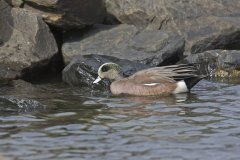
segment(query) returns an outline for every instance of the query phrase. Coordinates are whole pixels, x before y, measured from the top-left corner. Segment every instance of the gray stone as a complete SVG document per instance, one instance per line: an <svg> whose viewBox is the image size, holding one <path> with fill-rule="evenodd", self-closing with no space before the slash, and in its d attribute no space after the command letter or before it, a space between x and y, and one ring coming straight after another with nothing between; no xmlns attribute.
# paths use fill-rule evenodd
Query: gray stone
<svg viewBox="0 0 240 160"><path fill-rule="evenodd" d="M181 62L194 64L200 64L201 70L201 71L206 72L202 74L207 74L211 76L212 77L216 77L233 78L240 77L240 51L234 50L209 50L211 51L206 51L201 53L190 55Z"/></svg>
<svg viewBox="0 0 240 160"><path fill-rule="evenodd" d="M42 103L37 100L41 99L45 99L44 98L40 98L41 94L43 91L38 87L28 82L26 82L22 80L14 80L7 84L2 84L1 89L0 99L0 103L4 104L4 107L0 107L0 111L3 112L25 112L38 111L46 109L46 106ZM47 94L48 96L51 94Z"/></svg>
<svg viewBox="0 0 240 160"><path fill-rule="evenodd" d="M167 0L141 0L143 1L135 0L105 0L107 12L117 18L122 23L132 24L141 29L169 31L177 32L184 37L186 41L185 50L186 50L185 54L198 53L212 49L227 49L235 44L236 49L239 49L240 25L240 0L216 0L212 1L206 0L181 0L177 1Z"/></svg>
<svg viewBox="0 0 240 160"><path fill-rule="evenodd" d="M23 0L5 0L10 6L17 7L22 7L23 3L24 4Z"/></svg>
<svg viewBox="0 0 240 160"><path fill-rule="evenodd" d="M0 11L0 43L1 41L0 49L0 80L14 79L18 77L21 77L28 72L30 72L32 68L40 68L47 65L49 61L58 51L57 45L53 36L48 27L43 20L39 16L28 11L16 8L12 9L2 0L0 0L0 6L2 7Z"/></svg>
<svg viewBox="0 0 240 160"><path fill-rule="evenodd" d="M62 28L66 29L77 28L82 28L86 26L87 25L91 25L96 23L100 23L104 20L105 12L105 6L103 1L101 0L47 0L24 0L24 8L28 10L30 10L41 15L46 22L52 25ZM19 1L17 0L11 0L14 1Z"/></svg>
<svg viewBox="0 0 240 160"><path fill-rule="evenodd" d="M0 109L1 112L30 112L44 110L45 108L45 106L39 102L33 99L25 98L14 96L0 96L0 103L3 103L5 107Z"/></svg>
<svg viewBox="0 0 240 160"><path fill-rule="evenodd" d="M147 64L151 66L157 66L164 65L177 62L182 57L184 48L184 41L182 37L175 33L163 32L158 30L152 31L139 31L135 26L131 25L121 24L123 25L111 26L113 27L105 26L96 26L83 34L76 35L76 31L65 36L64 43L62 49L64 59L67 64L74 56L79 55L85 55L96 54L103 55L112 56L123 59L127 59L133 61L138 61Z"/></svg>
<svg viewBox="0 0 240 160"><path fill-rule="evenodd" d="M197 21L193 20L189 21L185 21L185 26L181 26L180 30L183 30L182 34L185 38L186 41L185 54L186 55L204 52L204 51L216 49L234 49L230 47L235 44L237 48L235 49L239 49L240 39L240 16L239 18L233 17L235 18L229 18L231 17L223 18L215 17L211 16L213 17L201 17L197 19Z"/></svg>
<svg viewBox="0 0 240 160"><path fill-rule="evenodd" d="M114 16L122 23L128 24L132 24L138 27L139 28L143 28L150 27L154 29L159 29L160 27L160 22L164 22L163 21L168 19L168 17L165 10L164 9L164 1L162 0L140 0L142 1L136 0L105 0L106 8L108 13Z"/></svg>
<svg viewBox="0 0 240 160"><path fill-rule="evenodd" d="M10 38L13 31L13 29L11 28L13 25L13 18L11 12L11 8L8 4L3 1L5 0L0 0L0 48L3 44L3 43L7 42Z"/></svg>

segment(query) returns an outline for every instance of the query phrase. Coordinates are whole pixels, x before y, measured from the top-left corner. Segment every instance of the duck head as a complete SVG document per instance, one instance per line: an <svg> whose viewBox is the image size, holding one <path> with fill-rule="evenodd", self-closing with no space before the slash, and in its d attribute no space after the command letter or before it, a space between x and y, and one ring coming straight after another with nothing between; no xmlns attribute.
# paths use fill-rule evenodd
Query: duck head
<svg viewBox="0 0 240 160"><path fill-rule="evenodd" d="M112 63L105 63L99 67L98 72L98 76L94 82L92 83L95 84L102 80L103 79L108 79L112 81L117 80L122 78L122 72L121 68L118 64Z"/></svg>

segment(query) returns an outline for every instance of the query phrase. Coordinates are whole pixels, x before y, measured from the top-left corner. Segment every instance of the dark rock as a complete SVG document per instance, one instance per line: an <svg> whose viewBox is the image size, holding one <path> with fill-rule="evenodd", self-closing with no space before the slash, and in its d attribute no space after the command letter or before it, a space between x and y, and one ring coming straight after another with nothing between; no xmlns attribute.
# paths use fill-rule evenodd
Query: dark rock
<svg viewBox="0 0 240 160"><path fill-rule="evenodd" d="M238 18L234 17L234 18L229 17L225 18L216 17L210 16L212 17L201 17L196 20L198 21L192 20L188 21L187 19L185 22L185 26L180 26L179 24L179 29L183 31L182 33L184 36L186 41L185 54L188 55L191 53L195 54L196 53L200 53L208 50L219 49L233 49L235 43L235 49L240 49L239 45L240 43L240 17Z"/></svg>
<svg viewBox="0 0 240 160"><path fill-rule="evenodd" d="M0 96L0 103L3 103L4 105L4 109L2 106L0 109L1 112L29 112L42 110L46 107L44 105L37 101L32 99L25 98L13 96Z"/></svg>
<svg viewBox="0 0 240 160"><path fill-rule="evenodd" d="M30 10L41 15L46 22L52 25L62 28L66 29L77 28L82 28L86 26L87 25L91 25L97 23L101 23L104 19L105 13L105 9L104 2L101 0L48 0L24 0L24 9Z"/></svg>
<svg viewBox="0 0 240 160"><path fill-rule="evenodd" d="M57 45L53 36L48 27L42 19L38 16L28 11L16 8L11 9L4 1L0 0L0 6L2 7L0 11L0 39L1 43L0 48L0 80L4 80L13 79L24 76L27 73L35 74L30 71L34 68L40 68L43 66L47 66L50 60L58 51Z"/></svg>
<svg viewBox="0 0 240 160"><path fill-rule="evenodd" d="M200 64L201 70L203 74L207 74L213 77L233 78L240 77L240 51L234 50L212 50L210 51L206 51L201 53L190 55L183 60L183 62L192 64L195 63Z"/></svg>
<svg viewBox="0 0 240 160"><path fill-rule="evenodd" d="M103 55L112 56L123 59L127 59L133 61L138 61L147 64L151 66L157 66L175 63L182 57L184 48L184 41L182 37L175 33L166 32L158 31L139 31L135 26L123 24L124 25L111 26L113 27L105 26L95 26L94 28L90 29L84 33L80 32L77 36L75 32L66 35L65 42L62 48L63 56L66 63L70 63L69 62L74 56L79 55L85 55L96 54Z"/></svg>
<svg viewBox="0 0 240 160"><path fill-rule="evenodd" d="M46 106L37 100L35 99L39 98L39 94L41 90L32 84L28 82L26 82L22 80L14 80L7 84L1 86L0 103L5 105L0 105L5 107L0 107L0 111L3 112L30 112L35 111L44 110ZM42 98L41 96L40 100Z"/></svg>
<svg viewBox="0 0 240 160"><path fill-rule="evenodd" d="M119 64L122 68L122 70L124 74L124 76L129 76L138 71L149 67L140 63L118 58L108 56L94 55L86 55L84 56L79 56L74 58L69 65L67 65L63 71L62 75L63 77L63 81L70 85L71 86L76 86L84 88L85 87L91 88L91 86L93 86L92 82L96 79L98 75L97 74L98 68L104 63L109 62L113 62ZM109 82L107 81L101 81L100 85L95 85L95 87L100 89L104 86L109 86Z"/></svg>
<svg viewBox="0 0 240 160"><path fill-rule="evenodd" d="M130 0L132 1L124 0L105 0L107 12L117 18L122 23L132 24L142 29L153 30L171 31L176 32L185 37L186 42L185 46L186 54L197 53L212 49L230 49L227 47L233 47L234 43L239 45L234 45L235 49L239 49L240 39L240 0L219 0L213 1L201 0L203 1L195 0L182 0L178 1L160 0Z"/></svg>

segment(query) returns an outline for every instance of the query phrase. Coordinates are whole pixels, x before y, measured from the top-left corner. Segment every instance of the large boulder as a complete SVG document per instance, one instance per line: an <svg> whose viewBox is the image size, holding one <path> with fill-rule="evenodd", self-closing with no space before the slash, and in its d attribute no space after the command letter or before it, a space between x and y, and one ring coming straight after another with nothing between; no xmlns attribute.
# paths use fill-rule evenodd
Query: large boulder
<svg viewBox="0 0 240 160"><path fill-rule="evenodd" d="M110 14L117 18L116 19L122 23L128 24L132 24L142 29L147 27L150 28L154 29L158 29L161 27L161 23L164 23L164 20L168 21L169 17L164 9L165 5L164 4L164 0L140 0L142 1L136 0L105 0L106 9L109 15Z"/></svg>
<svg viewBox="0 0 240 160"><path fill-rule="evenodd" d="M186 51L185 54L198 53L211 49L216 49L223 48L227 49L234 44L240 44L239 38L240 36L240 0L217 0L213 1L205 0L182 0L178 1L160 0L141 0L143 1L135 0L105 0L107 12L112 15L113 15L122 23L132 24L142 29L154 30L173 31L178 33L185 37L186 43L185 47ZM236 47L240 45L233 45Z"/></svg>
<svg viewBox="0 0 240 160"><path fill-rule="evenodd" d="M28 11L16 8L12 9L2 0L0 0L0 63L0 81L3 80L16 79L14 78L21 77L30 72L34 68L40 68L47 65L51 58L58 53L58 48L55 39L50 30L41 17Z"/></svg>
<svg viewBox="0 0 240 160"><path fill-rule="evenodd" d="M64 43L62 49L64 59L67 64L74 56L79 55L85 55L96 54L103 55L112 56L123 59L127 59L133 61L138 61L151 66L157 66L169 64L177 62L183 56L184 46L184 39L176 33L172 32L165 32L157 30L153 31L139 31L135 26L131 25L121 24L123 25L111 26L95 26L82 34L81 30L78 35L76 32L71 33L67 33L65 36Z"/></svg>
<svg viewBox="0 0 240 160"><path fill-rule="evenodd" d="M178 28L183 32L181 33L185 38L186 42L185 51L185 55L200 53L208 50L221 49L240 49L239 44L240 46L240 16L239 18L233 17L222 18L211 16L209 17L201 17L197 18L197 21L193 20L188 20L184 21L184 25L179 25L179 27Z"/></svg>
<svg viewBox="0 0 240 160"><path fill-rule="evenodd" d="M182 62L194 64L200 64L200 70L204 73L202 74L207 74L212 77L229 78L240 78L240 51L234 50L209 50L211 51L206 51L201 53L195 54L190 55L185 58Z"/></svg>
<svg viewBox="0 0 240 160"><path fill-rule="evenodd" d="M104 2L101 0L43 0L24 0L23 2L20 0L7 0L11 5L23 7L25 9L30 10L41 15L46 22L52 25L62 28L66 29L75 28L82 28L86 26L87 25L91 25L97 23L101 23L104 19L105 13L105 9Z"/></svg>

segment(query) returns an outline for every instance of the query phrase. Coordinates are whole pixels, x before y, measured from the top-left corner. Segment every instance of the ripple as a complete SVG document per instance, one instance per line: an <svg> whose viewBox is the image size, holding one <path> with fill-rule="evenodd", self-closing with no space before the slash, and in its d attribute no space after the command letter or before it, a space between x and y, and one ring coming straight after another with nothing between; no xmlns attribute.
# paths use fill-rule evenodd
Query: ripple
<svg viewBox="0 0 240 160"><path fill-rule="evenodd" d="M1 113L0 118L0 150L8 157L12 157L21 160L36 159L57 159L61 160L70 159L93 159L91 160L106 159L116 160L125 159L138 160L163 159L239 159L240 137L240 109L239 105L240 85L235 85L215 82L201 81L190 93L177 96L157 97L125 97L121 98L111 97L87 97L76 95L69 95L69 89L65 94L62 89L60 94L53 95L56 90L47 89L51 94L51 98L42 98L36 100L42 104L46 104L45 109L34 112L22 112L18 110L10 111L15 104L8 104L8 109L5 102L0 102ZM49 96L45 92L45 97Z"/></svg>

